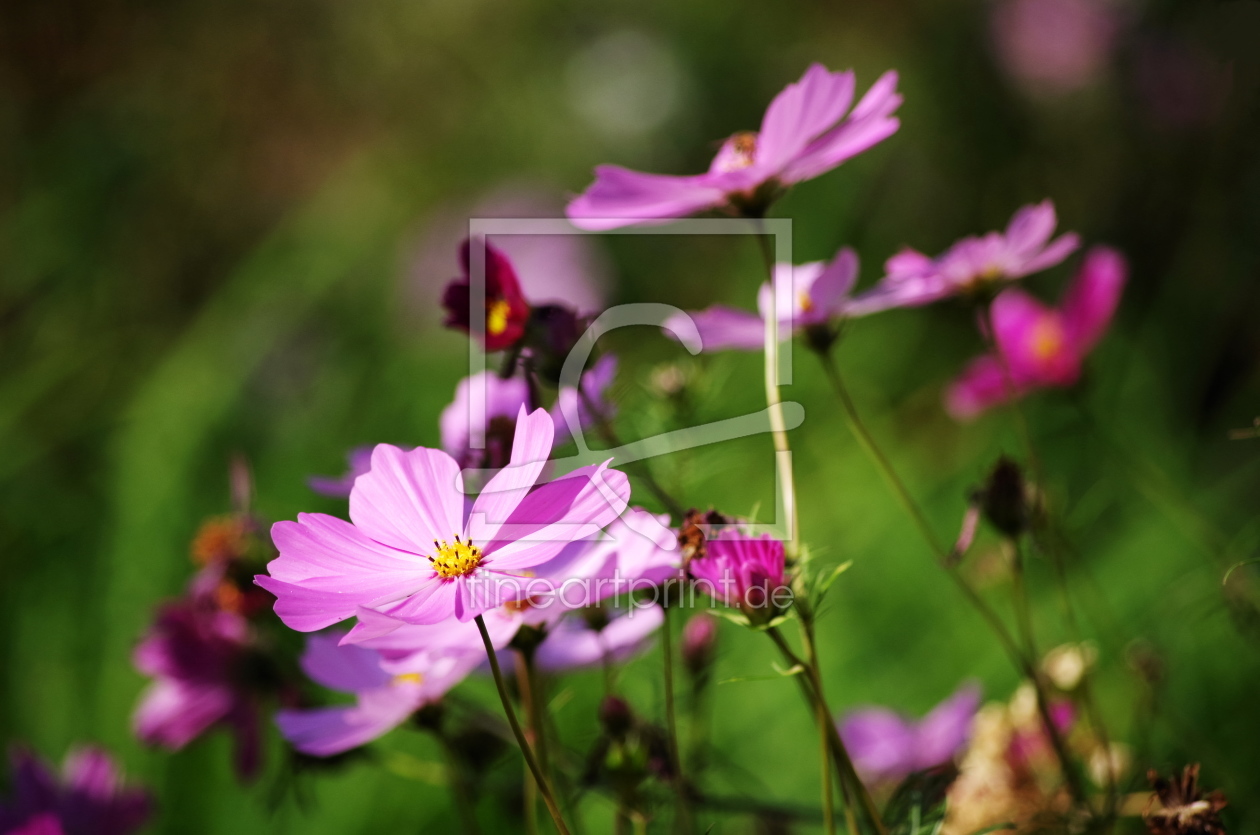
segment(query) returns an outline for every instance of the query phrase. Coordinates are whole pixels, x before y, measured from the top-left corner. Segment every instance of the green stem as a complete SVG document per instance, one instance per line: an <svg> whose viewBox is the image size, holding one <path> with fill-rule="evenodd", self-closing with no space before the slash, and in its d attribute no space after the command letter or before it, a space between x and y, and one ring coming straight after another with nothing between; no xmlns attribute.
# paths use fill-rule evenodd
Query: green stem
<svg viewBox="0 0 1260 835"><path fill-rule="evenodd" d="M673 774L673 784L677 797L678 819L679 825L683 832L691 833L694 829L688 802L686 786L679 753L675 703L671 623L671 605L663 605L664 619L662 631L662 652L664 660L664 683L669 755Z"/></svg>
<svg viewBox="0 0 1260 835"><path fill-rule="evenodd" d="M520 725L507 690L494 648L482 616L478 614L474 619L481 635L496 686L507 718L529 770L532 774L559 834L570 835L558 805Z"/></svg>

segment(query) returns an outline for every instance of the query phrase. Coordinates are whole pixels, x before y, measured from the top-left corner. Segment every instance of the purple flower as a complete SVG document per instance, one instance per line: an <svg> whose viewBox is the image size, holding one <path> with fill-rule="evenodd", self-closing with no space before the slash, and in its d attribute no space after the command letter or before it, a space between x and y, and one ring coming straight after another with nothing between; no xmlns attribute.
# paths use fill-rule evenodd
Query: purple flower
<svg viewBox="0 0 1260 835"><path fill-rule="evenodd" d="M494 372L487 371L463 379L457 386L454 399L441 413L439 420L442 449L456 460L462 468L478 468L497 469L503 467L510 459L517 418L523 408L528 410L530 403L529 384L521 377L504 379Z"/></svg>
<svg viewBox="0 0 1260 835"><path fill-rule="evenodd" d="M278 712L276 720L282 734L298 751L315 756L331 756L370 742L402 723L419 708L440 698L476 667L485 656L480 643L462 653L427 654L413 657L405 671L387 670L382 653L354 645L339 645L339 635L311 635L301 661L302 668L311 679L330 689L356 695L356 704L310 709L285 709Z"/></svg>
<svg viewBox="0 0 1260 835"><path fill-rule="evenodd" d="M1003 0L992 7L991 28L999 63L1013 79L1034 94L1053 94L1070 92L1087 86L1101 75L1110 59L1120 23L1117 4L1104 0Z"/></svg>
<svg viewBox="0 0 1260 835"><path fill-rule="evenodd" d="M359 476L369 471L370 467L372 448L368 446L358 446L349 451L346 456L348 468L345 474L339 477L313 476L308 479L308 485L314 492L334 498L345 498L349 496L355 480Z"/></svg>
<svg viewBox="0 0 1260 835"><path fill-rule="evenodd" d="M956 756L969 739L972 721L980 703L980 690L976 684L966 684L919 721L911 720L887 708L873 707L850 712L840 723L840 733L857 769L864 779L876 782L900 780L912 772L943 764Z"/></svg>
<svg viewBox="0 0 1260 835"><path fill-rule="evenodd" d="M67 755L60 780L51 768L28 751L19 748L11 752L13 798L0 806L0 832L18 835L128 835L141 827L151 815L152 801L147 791L124 787L122 774L108 754L101 749L88 747L70 751Z"/></svg>
<svg viewBox="0 0 1260 835"><path fill-rule="evenodd" d="M571 615L561 620L549 630L546 638L535 650L535 659L541 669L555 672L613 663L621 663L649 648L652 634L664 623L664 611L658 606L653 605L648 607L617 610L610 616L601 608Z"/></svg>
<svg viewBox="0 0 1260 835"><path fill-rule="evenodd" d="M271 531L280 556L269 564L270 576L260 575L256 581L277 596L275 612L288 626L299 631L314 631L354 616L362 606L409 623L436 623L453 617L464 622L511 599L519 591L521 572L549 561L569 543L592 536L624 510L630 494L627 478L604 464L588 466L536 487L551 451L554 434L551 418L541 409L527 415L523 409L518 417L510 465L492 477L470 508L466 503L459 463L445 452L423 447L407 453L385 443L374 448L371 471L356 481L349 500L352 523L325 514L301 514L296 522L278 522Z"/></svg>
<svg viewBox="0 0 1260 835"><path fill-rule="evenodd" d="M559 446L571 437L570 425L575 422L578 428L585 429L595 424L599 418L610 419L615 415L615 407L604 395L614 381L618 366L616 356L612 354L605 354L583 373L580 380L581 394L571 385L560 387L556 401L550 411L555 425L555 444ZM587 405L587 399L599 414L592 414Z"/></svg>
<svg viewBox="0 0 1260 835"><path fill-rule="evenodd" d="M768 623L781 609L776 592L786 587L784 544L768 535L750 536L735 527L726 527L706 536L704 556L691 560L687 567L691 575L710 597L730 608L739 608L752 623Z"/></svg>
<svg viewBox="0 0 1260 835"><path fill-rule="evenodd" d="M806 329L827 325L847 313L849 294L856 282L859 262L853 250L845 247L830 263L813 262L795 266L780 263L775 266L773 298L770 282L762 284L758 296L758 314L717 304L701 312L674 315L663 325L670 334L680 330L679 318L690 318L700 334L703 350L761 350L764 346L766 321L770 318L772 299L779 319L779 337L785 340Z"/></svg>
<svg viewBox="0 0 1260 835"><path fill-rule="evenodd" d="M897 307L912 307L925 305L947 297L971 292L987 285L1018 279L1058 264L1079 246L1079 238L1072 232L1050 241L1057 222L1053 203L1047 200L1039 204L1026 206L1015 213L1004 233L993 232L960 240L942 255L933 259L912 249L904 250L886 261L886 276L869 290L854 297L848 307L849 315L863 315Z"/></svg>
<svg viewBox="0 0 1260 835"><path fill-rule="evenodd" d="M481 335L486 350L492 352L513 347L524 335L530 308L522 292L515 270L507 257L487 243L485 247L484 331ZM471 308L471 242L466 240L461 247L460 257L463 274L448 285L443 296L442 304L447 313L446 326L472 334L473 312Z"/></svg>
<svg viewBox="0 0 1260 835"><path fill-rule="evenodd" d="M143 743L179 750L215 725L223 725L231 729L236 741L235 756L238 773L247 778L257 773L260 755L256 694L259 683L248 680L252 652L248 623L240 614L216 607L201 597L170 603L161 610L150 632L135 649L132 662L139 671L154 678L142 696L133 716L133 731Z"/></svg>
<svg viewBox="0 0 1260 835"><path fill-rule="evenodd" d="M946 406L951 415L961 420L969 420L991 407L1040 388L1072 386L1079 378L1084 359L1106 331L1116 309L1127 277L1127 265L1119 252L1099 246L1088 253L1060 308L1048 308L1021 291L1012 288L996 297L989 312L993 336L1000 357L988 354L975 359L946 392Z"/></svg>
<svg viewBox="0 0 1260 835"><path fill-rule="evenodd" d="M717 208L758 206L784 187L819 176L896 132L900 123L892 115L903 100L896 91L897 75L892 70L881 77L851 111L856 81L852 72L833 72L813 63L798 82L789 85L769 104L759 132L737 132L722 144L707 173L688 177L642 173L611 165L597 166L595 182L568 206L567 213L574 225L587 230L607 230L643 222L659 222Z"/></svg>

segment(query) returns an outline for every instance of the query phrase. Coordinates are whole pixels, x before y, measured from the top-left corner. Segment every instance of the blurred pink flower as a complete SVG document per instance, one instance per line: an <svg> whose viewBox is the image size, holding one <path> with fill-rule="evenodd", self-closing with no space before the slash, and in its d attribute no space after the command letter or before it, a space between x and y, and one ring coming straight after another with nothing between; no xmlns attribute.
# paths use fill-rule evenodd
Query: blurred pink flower
<svg viewBox="0 0 1260 835"><path fill-rule="evenodd" d="M827 325L847 313L850 292L857 280L858 258L853 249L843 248L830 263L814 262L794 266L780 263L775 266L773 292L769 282L762 284L758 296L758 314L718 304L699 312L674 314L663 325L670 334L681 328L681 320L689 318L695 325L700 335L704 350L761 350L764 346L766 321L769 317L773 299L779 322L779 335L783 341L808 328Z"/></svg>
<svg viewBox="0 0 1260 835"><path fill-rule="evenodd" d="M280 554L255 581L277 596L275 612L289 627L312 632L356 615L361 606L409 623L434 623L453 618L464 622L511 599L502 595L519 591L519 573L552 559L570 542L592 536L626 509L630 487L624 474L608 468L608 463L583 467L559 479L536 486L551 452L554 433L551 417L541 409L527 415L523 408L517 421L510 464L493 477L469 508L458 462L443 451L420 447L408 453L385 443L374 448L371 471L356 480L349 499L352 523L324 514L300 514L297 521L274 524L271 534Z"/></svg>
<svg viewBox="0 0 1260 835"><path fill-rule="evenodd" d="M950 296L971 292L987 285L1008 282L1051 267L1061 262L1080 245L1076 233L1066 233L1051 241L1057 221L1053 202L1046 200L1039 204L1026 206L1015 212L1004 233L995 232L961 239L940 256L932 258L912 249L906 249L886 261L886 275L875 286L853 298L846 307L850 315L863 315L891 308L922 306Z"/></svg>
<svg viewBox="0 0 1260 835"><path fill-rule="evenodd" d="M480 642L463 653L427 654L417 657L405 671L386 671L380 652L353 645L339 645L340 636L333 634L311 635L301 659L302 670L314 681L330 689L356 695L356 704L308 709L285 709L278 712L276 720L283 736L303 753L323 757L335 755L370 742L400 724L421 707L440 698L478 665L485 656Z"/></svg>
<svg viewBox="0 0 1260 835"><path fill-rule="evenodd" d="M88 747L73 750L67 755L60 778L47 764L25 749L15 748L10 755L12 771L11 783L13 797L0 805L0 831L9 835L127 835L140 829L152 813L152 799L146 790L125 787L121 772L110 756L99 748Z"/></svg>
<svg viewBox="0 0 1260 835"><path fill-rule="evenodd" d="M621 663L647 650L651 645L651 636L664 622L664 612L659 606L653 605L649 607L614 610L610 616L603 608L586 613L576 613L562 619L548 631L547 636L535 650L535 659L541 669L556 672L614 663Z"/></svg>
<svg viewBox="0 0 1260 835"><path fill-rule="evenodd" d="M643 173L610 164L596 167L594 184L568 205L567 214L577 227L590 230L607 230L645 222L659 222L732 205L753 208L782 188L821 175L893 134L900 124L893 115L903 99L896 91L897 73L890 71L882 75L851 111L856 82L853 72L831 72L819 64L812 64L798 82L789 85L771 101L758 132L739 132L726 139L704 175L676 176Z"/></svg>
<svg viewBox="0 0 1260 835"><path fill-rule="evenodd" d="M1100 246L1088 252L1059 309L1048 308L1020 290L1010 289L996 297L989 312L993 335L1000 357L986 354L974 360L946 392L946 406L951 415L960 420L971 419L991 407L1039 388L1072 386L1079 377L1084 359L1103 335L1114 314L1127 277L1127 265L1119 252Z"/></svg>
<svg viewBox="0 0 1260 835"><path fill-rule="evenodd" d="M966 684L920 720L912 720L881 706L850 711L840 722L840 734L852 757L855 766L864 779L876 782L900 780L912 772L926 769L951 761L961 750L969 739L972 722L980 703L980 688L974 684Z"/></svg>
<svg viewBox="0 0 1260 835"><path fill-rule="evenodd" d="M1107 69L1121 24L1120 14L1115 3L1108 0L1001 0L992 6L990 23L994 45L1000 65L1018 84L1033 94L1055 94L1069 92L1088 86Z"/></svg>

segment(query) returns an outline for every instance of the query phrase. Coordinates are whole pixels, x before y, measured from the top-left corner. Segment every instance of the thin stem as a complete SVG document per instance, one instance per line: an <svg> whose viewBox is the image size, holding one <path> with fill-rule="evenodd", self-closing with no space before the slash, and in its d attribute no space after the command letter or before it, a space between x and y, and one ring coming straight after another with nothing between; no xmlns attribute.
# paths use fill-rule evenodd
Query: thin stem
<svg viewBox="0 0 1260 835"><path fill-rule="evenodd" d="M518 649L515 653L515 672L521 701L527 720L525 731L526 738L535 749L540 766L545 775L547 771L545 754L539 741L539 725L536 714L537 709L528 667L527 653ZM538 830L536 811L538 795L538 784L530 772L526 770L523 794L523 813L527 833L537 834Z"/></svg>
<svg viewBox="0 0 1260 835"><path fill-rule="evenodd" d="M556 801L521 727L511 702L498 661L497 656L482 616L477 614L474 619L481 635L496 686L507 718L527 765L532 774L555 825L560 835L570 835Z"/></svg>
<svg viewBox="0 0 1260 835"><path fill-rule="evenodd" d="M663 605L664 619L661 635L664 670L665 705L668 737L668 748L673 776L673 785L677 796L678 820L683 833L691 833L694 828L689 807L679 751L675 703L671 623L671 605Z"/></svg>
<svg viewBox="0 0 1260 835"><path fill-rule="evenodd" d="M655 478L647 464L640 460L627 465L649 490L672 515L681 519L685 512L684 508ZM595 419L597 429L606 442L615 447L623 446L611 422L603 413L587 392L579 385L577 389L584 406Z"/></svg>

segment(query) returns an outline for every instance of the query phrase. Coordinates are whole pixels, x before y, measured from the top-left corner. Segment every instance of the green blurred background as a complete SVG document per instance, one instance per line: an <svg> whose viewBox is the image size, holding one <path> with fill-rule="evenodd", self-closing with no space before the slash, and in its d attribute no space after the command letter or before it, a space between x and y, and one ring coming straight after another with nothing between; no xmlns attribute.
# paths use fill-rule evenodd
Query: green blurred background
<svg viewBox="0 0 1260 835"><path fill-rule="evenodd" d="M719 137L757 125L766 102L813 61L857 71L860 91L888 67L901 71L903 129L888 142L787 196L774 213L793 218L798 261L828 257L842 244L858 248L867 284L902 244L936 253L959 236L1001 227L1018 205L1053 197L1064 227L1123 249L1133 269L1118 321L1077 392L1037 395L1026 407L1072 547L1069 581L1087 633L1100 647L1099 686L1113 733L1138 749L1138 771L1202 760L1206 782L1230 793L1233 831L1260 833L1260 614L1250 565L1221 585L1227 566L1255 555L1260 440L1227 438L1260 414L1260 159L1257 155L1260 3L1089 2L1074 24L1030 16L1013 35L1004 3L890 0L857 3L575 2L48 0L7 4L0 15L0 742L22 741L57 759L76 740L106 743L160 798L156 832L439 832L455 828L442 790L382 763L436 760L429 740L401 730L376 745L377 762L301 779L301 792L283 790L278 744L258 785L237 786L220 735L175 755L143 751L129 736L128 717L143 683L128 658L157 601L178 594L191 572L186 545L203 517L228 510L227 460L239 451L254 465L258 512L272 519L345 506L309 493L307 475L339 472L349 446L374 442L437 445L437 417L465 369L466 339L439 327L438 288L455 270L454 252L423 253L436 217L462 221L484 195L520 182L555 201L583 189L600 161L680 174L704 169ZM820 370L800 351L788 397L805 404L806 423L795 433L805 537L827 561L855 561L833 591L823 623L823 659L836 710L871 701L921 713L970 676L1004 700L1018 681L978 619L948 585L845 430ZM968 492L1000 452L1020 452L1007 414L959 427L941 411L940 388L981 347L968 312L942 306L881 316L852 326L838 354L870 423L946 538L958 529ZM714 783L732 792L813 804L818 780L809 718L787 681L745 681L716 687ZM760 264L749 240L606 238L609 300L752 306ZM744 512L771 499L769 442L762 437L655 463L686 503ZM655 368L684 354L666 339L635 332L608 340L622 356L620 432L634 438L674 424L649 386ZM703 361L687 421L737 415L761 406L759 357L726 355ZM717 679L769 674L769 642L724 624ZM574 748L592 741L599 675L575 677L559 723ZM1165 673L1152 725L1137 721L1144 690L1125 660L1137 640L1160 657ZM1030 570L1043 645L1070 638L1046 564ZM637 660L622 685L643 712L660 717L659 657ZM1055 300L1071 269L1065 265L1028 282L1046 300ZM1004 607L1006 586L988 591Z"/></svg>

